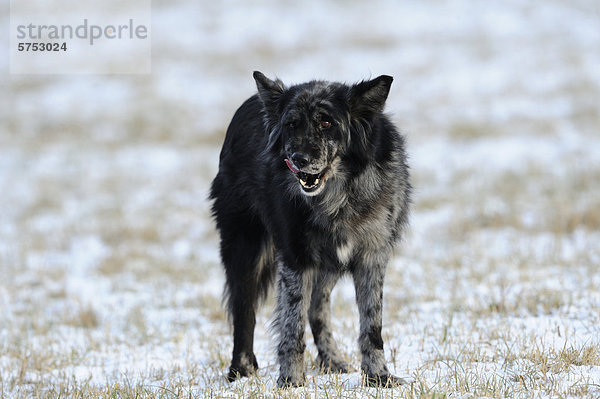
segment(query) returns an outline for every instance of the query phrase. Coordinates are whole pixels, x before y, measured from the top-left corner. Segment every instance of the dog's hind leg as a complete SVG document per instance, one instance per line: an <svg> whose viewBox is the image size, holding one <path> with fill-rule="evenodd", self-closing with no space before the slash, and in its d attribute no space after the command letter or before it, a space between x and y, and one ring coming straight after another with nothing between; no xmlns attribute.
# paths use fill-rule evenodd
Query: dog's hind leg
<svg viewBox="0 0 600 399"><path fill-rule="evenodd" d="M239 217L234 220L228 220L230 228L226 229L221 228L221 255L226 273L226 302L233 328L233 352L231 365L227 377L229 381L255 373L258 368L257 360L253 351L253 343L257 309L260 298L266 295L274 274L274 265L272 243L266 237L265 228L253 218L245 218Z"/></svg>
<svg viewBox="0 0 600 399"><path fill-rule="evenodd" d="M350 370L348 364L344 361L340 352L333 338L331 326L331 318L330 299L331 291L340 277L340 273L333 271L322 269L315 273L310 305L309 312L309 320L315 343L317 347L318 351L317 363L322 370L326 372L337 372L346 373Z"/></svg>

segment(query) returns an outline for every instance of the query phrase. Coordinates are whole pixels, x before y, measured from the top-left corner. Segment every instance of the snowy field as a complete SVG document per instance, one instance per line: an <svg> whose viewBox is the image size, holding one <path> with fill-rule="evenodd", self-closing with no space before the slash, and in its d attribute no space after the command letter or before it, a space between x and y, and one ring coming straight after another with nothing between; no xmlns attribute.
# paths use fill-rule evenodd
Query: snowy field
<svg viewBox="0 0 600 399"><path fill-rule="evenodd" d="M152 75L40 76L8 75L6 50L0 58L0 397L325 397L329 398L442 397L599 398L600 394L600 4L595 0L480 2L476 1L266 2L155 1L152 10ZM384 334L386 357L392 371L413 381L397 390L362 388L359 373L323 376L314 368L316 349L307 331L307 387L282 391L275 388L278 370L271 331L272 296L259 315L255 348L260 368L259 376L229 384L224 380L232 348L230 330L221 305L223 277L218 255L218 243L206 199L226 127L235 109L255 90L251 72L256 69L290 83L319 78L352 82L386 73L395 77L386 110L407 136L415 189L410 231L388 269L384 298ZM334 333L353 368L359 369L358 318L350 280L343 280L333 293ZM0 6L0 21L8 25L7 1ZM0 37L3 50L8 38Z"/></svg>

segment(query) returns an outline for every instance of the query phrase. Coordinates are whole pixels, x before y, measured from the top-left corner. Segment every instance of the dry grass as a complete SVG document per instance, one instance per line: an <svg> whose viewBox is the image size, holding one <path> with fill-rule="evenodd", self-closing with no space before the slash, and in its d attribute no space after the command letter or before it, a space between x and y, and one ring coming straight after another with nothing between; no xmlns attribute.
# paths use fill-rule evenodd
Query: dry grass
<svg viewBox="0 0 600 399"><path fill-rule="evenodd" d="M108 286L111 294L95 301L70 287L69 257L57 257L53 267L28 265L10 271L10 319L4 318L6 342L0 346L3 369L13 371L2 376L0 392L9 397L237 397L319 397L430 398L447 397L449 393L491 397L520 397L566 395L585 397L598 393L591 372L600 366L598 341L579 343L566 338L561 346L535 335L534 330L520 330L520 320L556 320L552 330L543 330L558 339L577 332L560 320L596 289L598 282L584 285L585 276L567 271L572 267L562 254L561 241L577 232L593 231L586 221L567 229L544 223L529 228L510 212L526 212L522 205L528 194L504 185L526 180L534 172L524 171L522 175L502 175L479 188L490 196L505 196L508 209L490 211L484 206L464 215L458 213L436 233L454 243L447 254L423 253L419 247L411 247L414 237L405 243L398 262L404 265L416 258L419 268L390 269L386 292L386 353L397 374L409 374L415 382L396 390L363 389L357 382L358 375L321 377L313 364L314 347L310 346L306 358L309 378L306 388L288 391L274 390L276 367L267 330L272 297L266 302L257 336L263 370L259 376L229 386L223 379L231 351L229 331L221 305L219 286L216 291L211 276L220 274L218 264L190 251L177 260L170 255L171 240L177 240L184 231L165 233L154 223L132 224L122 211L98 212L98 239L110 249L91 265L86 278ZM39 201L29 208L30 216L23 216L21 228L30 231L21 258L24 262L30 254L73 250L67 233L50 238L36 230L29 221L44 213L60 208L60 200ZM349 280L345 289L334 293L335 334L341 341L347 360L358 369L359 359L355 344L357 316L352 296L348 295ZM159 369L147 364L139 368L123 359L121 354L144 353L175 345L176 350L162 359ZM443 206L461 210L467 198L448 199L419 205L413 218ZM115 357L128 366L101 384L92 379L96 368L103 369ZM525 237L531 243L516 245L506 253L493 254L483 236L517 242ZM547 253L532 259L537 234L551 234ZM594 189L588 184L597 172L564 186L571 193ZM583 248L573 255L584 270L593 270L592 253ZM575 278L566 288L547 285L539 277L546 276L549 285L554 278ZM555 216L563 219L578 212L572 208L556 209ZM168 364L179 352L190 354L182 364ZM158 208L147 208L147 220L168 220L161 214L150 216ZM211 246L216 244L213 231L197 235L210 238ZM595 322L583 318L581 322L592 330ZM90 377L74 374L81 369L90 371ZM599 309L588 302L591 314ZM170 317L161 319L164 310ZM189 337L191 331L203 331ZM561 382L569 374L568 384Z"/></svg>

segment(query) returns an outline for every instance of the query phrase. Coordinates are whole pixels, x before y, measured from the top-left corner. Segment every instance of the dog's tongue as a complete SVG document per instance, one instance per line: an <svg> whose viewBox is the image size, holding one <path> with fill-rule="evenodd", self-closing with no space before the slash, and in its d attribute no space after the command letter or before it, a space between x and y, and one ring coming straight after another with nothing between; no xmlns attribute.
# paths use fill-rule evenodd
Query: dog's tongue
<svg viewBox="0 0 600 399"><path fill-rule="evenodd" d="M286 158L285 161L289 169L294 173L299 173L300 171L300 170L296 168L290 160Z"/></svg>

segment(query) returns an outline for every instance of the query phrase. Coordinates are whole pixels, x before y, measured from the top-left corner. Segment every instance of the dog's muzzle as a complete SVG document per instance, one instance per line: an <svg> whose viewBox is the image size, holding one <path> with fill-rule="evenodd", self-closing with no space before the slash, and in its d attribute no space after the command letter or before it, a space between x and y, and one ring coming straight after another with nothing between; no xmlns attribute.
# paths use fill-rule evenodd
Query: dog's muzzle
<svg viewBox="0 0 600 399"><path fill-rule="evenodd" d="M285 161L288 167L294 174L299 181L301 187L304 192L309 195L315 195L319 191L322 186L324 182L324 170L316 174L312 174L304 172L297 167L295 165L293 162L286 158Z"/></svg>

